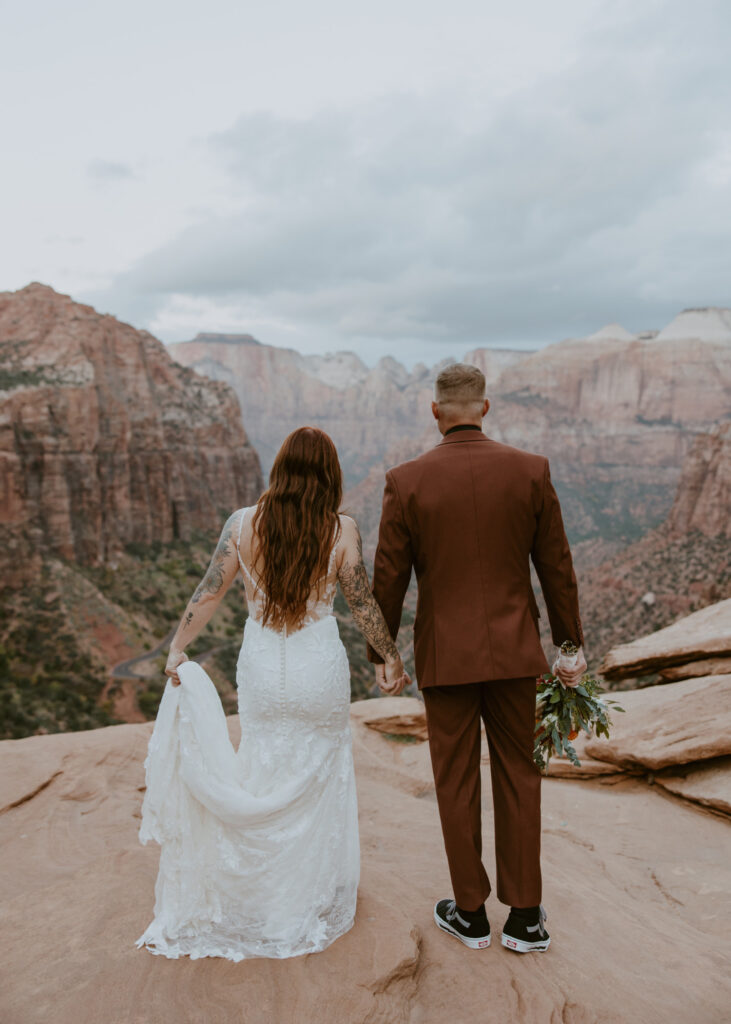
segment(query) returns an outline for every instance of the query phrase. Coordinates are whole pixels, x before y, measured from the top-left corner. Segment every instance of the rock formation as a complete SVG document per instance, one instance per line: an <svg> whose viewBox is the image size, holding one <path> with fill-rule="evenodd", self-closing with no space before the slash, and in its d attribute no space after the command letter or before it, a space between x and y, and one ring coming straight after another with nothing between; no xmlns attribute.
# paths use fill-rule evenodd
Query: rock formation
<svg viewBox="0 0 731 1024"><path fill-rule="evenodd" d="M707 760L698 764L682 765L654 775L654 782L674 794L725 814L731 818L731 757L726 756Z"/></svg>
<svg viewBox="0 0 731 1024"><path fill-rule="evenodd" d="M625 709L624 713L610 711L612 724L609 737L588 737L582 731L573 744L581 765L577 768L564 756L552 757L549 762L549 777L576 779L615 775L619 773L643 777L686 799L703 805L731 818L731 676L723 675L683 680L669 685L613 693L611 697Z"/></svg>
<svg viewBox="0 0 731 1024"><path fill-rule="evenodd" d="M293 350L259 344L249 335L198 334L192 341L172 343L167 348L175 360L208 376L229 383L239 395L246 428L261 458L266 473L284 437L299 425L312 424L330 433L338 449L348 486L356 484L392 445L419 435L428 426L431 416L429 407L435 370L418 364L411 373L393 358L384 357L370 370L354 353L342 352L326 356L304 356ZM510 350L481 350L470 355L482 368L491 384L503 369L530 353Z"/></svg>
<svg viewBox="0 0 731 1024"><path fill-rule="evenodd" d="M718 522L728 523L730 464L727 420L731 417L731 340L717 326L723 315L731 319L731 311L718 310L677 317L672 330L633 335L614 324L584 339L569 339L526 354L500 370L488 390L492 405L484 422L485 433L499 441L549 456L553 480L562 502L565 523L572 545L582 544L587 565L596 565L665 520L678 492L685 504L674 509L674 537L703 521L707 535L717 535ZM399 440L347 495L356 514L362 516L370 543L373 547L386 467L419 454L440 440L434 425L428 421L421 432ZM491 350L476 350L466 357L479 365ZM701 337L681 335L684 322ZM680 479L685 457L685 478ZM691 518L687 506L695 508Z"/></svg>
<svg viewBox="0 0 731 1024"><path fill-rule="evenodd" d="M677 666L679 670L691 668L694 661L707 662L710 656L731 658L731 598L705 607L672 623L664 628L608 650L598 670L608 679L622 679Z"/></svg>
<svg viewBox="0 0 731 1024"><path fill-rule="evenodd" d="M667 684L613 693L612 698L624 708L624 713L610 712L612 723L609 737L588 736L581 731L574 745L582 766L577 769L563 756L549 761L549 775L564 777L581 777L614 772L649 773L648 778L675 794L709 807L721 814L731 815L731 658L724 660L710 657L718 652L731 652L731 598L702 609L652 633L609 650L599 669L609 679L632 677L649 670L671 667L679 673L685 670L689 676ZM721 666L715 674L699 675L698 667Z"/></svg>
<svg viewBox="0 0 731 1024"><path fill-rule="evenodd" d="M708 433L698 435L684 463L676 496L664 528L669 536L677 536L696 530L708 537L717 536L731 538L731 421L725 420Z"/></svg>
<svg viewBox="0 0 731 1024"><path fill-rule="evenodd" d="M17 584L38 574L42 555L55 555L85 565L112 563L126 545L190 537L192 530L214 530L232 510L256 499L263 486L259 462L243 428L240 409L234 391L178 365L156 338L35 282L16 292L0 293L0 543L5 583Z"/></svg>
<svg viewBox="0 0 731 1024"><path fill-rule="evenodd" d="M661 343L669 340L684 339L700 339L720 342L726 344L731 343L731 309L719 307L699 307L686 309L681 312L667 325L657 333L656 340Z"/></svg>
<svg viewBox="0 0 731 1024"><path fill-rule="evenodd" d="M731 429L727 421L696 437L684 461L676 494L667 519L639 540L593 565L581 564L582 550L578 552L579 576L582 617L591 648L603 651L638 634L652 633L652 637L628 643L628 651L640 650L646 642L657 656L637 661L631 671L622 665L623 647L612 651L599 669L610 679L626 679L659 672L665 680L729 671L725 646L704 648L702 640L694 655L689 646L685 654L678 650L675 658L662 657L664 638L655 631L694 611L702 622L702 609L731 597L731 547L728 541L730 526ZM693 627L691 617L686 633L689 645ZM614 657L619 657L615 672Z"/></svg>
<svg viewBox="0 0 731 1024"><path fill-rule="evenodd" d="M723 326L731 311L711 310L682 313L662 331L634 335L614 323L583 339L568 339L534 351L477 348L463 357L485 371L492 405L484 426L487 433L500 441L547 454L552 460L554 481L565 504L567 524L572 540L604 538L625 544L661 521L670 508L684 458L698 433L703 433L730 416L731 340ZM410 373L394 360L384 359L371 371L351 352L316 358L257 343L251 336L207 335L168 346L175 359L234 386L240 398L246 426L267 468L285 434L308 421L328 431L336 441L351 490L366 478L372 468L377 476L385 466L438 440L429 412L432 382L439 368L419 365Z"/></svg>
<svg viewBox="0 0 731 1024"><path fill-rule="evenodd" d="M629 768L639 767L653 770L731 755L731 677L724 675L695 678L611 695L625 708L625 713L610 713L613 724L609 738L603 737L587 739L583 748L590 757Z"/></svg>
<svg viewBox="0 0 731 1024"><path fill-rule="evenodd" d="M388 357L371 370L351 353L310 357L260 344L251 335L200 335L193 341L165 347L150 336L36 284L0 297L0 340L3 356L0 399L0 533L6 582L38 581L32 600L43 605L43 589L54 588L58 572L41 580L41 553L91 567L108 566L120 575L120 555L130 544L142 552L151 541L189 540L196 530L211 531L233 507L253 501L263 485L240 416L263 446L267 465L287 430L304 422L319 423L336 438L351 487L344 503L360 522L367 556L374 552L385 467L413 456L441 439L428 410L435 367L416 366L411 372ZM729 426L712 424L728 417L729 343L727 310L685 311L662 331L633 334L613 323L584 339L570 339L537 351L477 349L465 357L485 370L492 404L485 430L496 439L549 454L578 571L588 656L596 660L609 645L668 623L678 616L731 595L728 543ZM132 602L115 611L119 599L100 577L75 590L100 597L75 601L99 612L77 628L82 648L95 656L98 670L161 642L182 597L171 589L160 621L144 621L140 601L151 611L155 588L167 582L153 572ZM340 617L354 668L354 693L366 693L371 669L358 661L362 643L344 612ZM99 681L99 695L114 697L114 711L135 719L134 680L113 693ZM409 594L401 640L408 658L414 602ZM65 600L71 581L65 576L58 615L82 623ZM673 504L668 522L626 549L626 541L660 522ZM718 672L717 661L682 670L694 675ZM219 380L212 381L171 360L169 352ZM551 649L544 606L540 596L542 640ZM81 657L70 645L66 655L68 673ZM67 683L46 674L49 691ZM89 724L88 707L72 721ZM15 663L21 655L21 638L12 646ZM28 692L41 692L28 673ZM246 403L240 409L229 383ZM173 575L192 570L166 566Z"/></svg>
<svg viewBox="0 0 731 1024"><path fill-rule="evenodd" d="M656 668L662 681L671 681L709 675L731 674L731 657L713 657L705 658L678 665L666 665Z"/></svg>
<svg viewBox="0 0 731 1024"><path fill-rule="evenodd" d="M731 339L719 339L709 329L710 338L677 337L646 339L636 338L568 340L548 346L504 371L493 391L493 404L484 425L487 433L500 441L547 454L551 458L552 474L564 504L567 526L573 540L596 538L631 540L661 521L668 512L679 481L680 467L697 434L705 433L730 416Z"/></svg>

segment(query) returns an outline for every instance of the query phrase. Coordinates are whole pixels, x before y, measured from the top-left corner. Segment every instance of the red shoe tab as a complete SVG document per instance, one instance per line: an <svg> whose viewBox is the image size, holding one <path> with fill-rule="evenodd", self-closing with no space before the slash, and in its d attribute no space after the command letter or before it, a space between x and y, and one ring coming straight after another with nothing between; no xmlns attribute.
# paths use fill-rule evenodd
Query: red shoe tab
<svg viewBox="0 0 731 1024"><path fill-rule="evenodd" d="M509 939L507 941L507 945L514 948L517 948L517 943Z"/></svg>

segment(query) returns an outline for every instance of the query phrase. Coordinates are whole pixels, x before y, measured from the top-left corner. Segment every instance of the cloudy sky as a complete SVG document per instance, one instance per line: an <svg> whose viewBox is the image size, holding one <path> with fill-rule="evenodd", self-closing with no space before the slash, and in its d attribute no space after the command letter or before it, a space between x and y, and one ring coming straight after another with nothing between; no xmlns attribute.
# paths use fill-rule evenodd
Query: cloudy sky
<svg viewBox="0 0 731 1024"><path fill-rule="evenodd" d="M407 363L460 355L475 345L534 347L568 336L583 336L616 319L632 331L661 326L686 306L731 304L731 5L725 0L470 0L270 1L104 0L41 0L26 4L1 0L0 83L3 160L0 196L0 291L40 280L172 342L206 330L252 333L262 341L316 353L352 348L370 363L387 352Z"/></svg>

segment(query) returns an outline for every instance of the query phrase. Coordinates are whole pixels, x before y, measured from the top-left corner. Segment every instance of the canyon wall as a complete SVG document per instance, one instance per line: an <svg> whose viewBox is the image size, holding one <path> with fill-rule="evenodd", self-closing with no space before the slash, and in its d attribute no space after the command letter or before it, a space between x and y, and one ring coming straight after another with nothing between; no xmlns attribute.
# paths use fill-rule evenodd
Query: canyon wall
<svg viewBox="0 0 731 1024"><path fill-rule="evenodd" d="M499 441L549 455L571 540L623 545L659 524L669 511L678 484L681 465L696 436L731 414L731 311L713 308L684 311L662 330L634 335L614 323L583 339L567 339L534 351L480 348L463 356L486 372L491 408L485 420L485 433ZM419 453L440 440L429 410L433 380L446 361L430 368L418 364L411 373L393 359L383 359L371 370L351 352L315 358L261 344L249 335L205 335L168 346L175 359L232 385L241 399L245 425L267 468L284 436L295 427L308 422L328 430L339 448L352 508L363 516L366 534L377 523L384 469Z"/></svg>
<svg viewBox="0 0 731 1024"><path fill-rule="evenodd" d="M731 421L727 420L717 425L710 433L697 436L682 469L681 479L674 503L663 529L670 536L677 536L696 530L708 537L731 537Z"/></svg>
<svg viewBox="0 0 731 1024"><path fill-rule="evenodd" d="M233 387L241 403L246 429L260 456L266 474L283 439L294 429L307 423L325 430L335 441L348 487L357 484L391 447L421 434L430 423L433 380L439 368L419 364L410 372L395 359L385 357L370 369L354 353L342 352L324 356L305 356L295 351L259 343L249 335L199 334L194 340L167 345L171 355L181 363ZM486 350L483 368L491 385L502 370L529 353L509 350Z"/></svg>
<svg viewBox="0 0 731 1024"><path fill-rule="evenodd" d="M660 629L687 615L731 596L731 423L727 420L695 438L683 462L678 487L669 513L662 523L632 544L591 566L577 564L582 618L587 644L598 656L614 644L625 643L638 634ZM627 685L634 686L637 681L633 679ZM653 672L648 681L655 681Z"/></svg>
<svg viewBox="0 0 731 1024"><path fill-rule="evenodd" d="M731 326L726 329L725 310L694 311L690 324L684 312L662 331L635 336L614 324L584 339L567 339L522 357L500 371L487 391L492 404L483 424L486 435L504 443L544 454L550 458L552 478L561 499L567 531L572 543L580 544L594 563L610 550L617 550L661 523L671 508L680 479L681 467L696 438L731 416ZM400 441L347 496L355 512L363 518L364 531L372 548L380 509L384 471L390 465L415 456L441 440L433 423L416 436ZM465 360L481 365L489 356L489 349L470 352ZM704 333L704 337L681 337L686 329Z"/></svg>
<svg viewBox="0 0 731 1024"><path fill-rule="evenodd" d="M0 293L0 556L5 583L13 585L38 575L43 554L56 555L87 566L114 562L126 545L190 537L192 530L215 530L232 510L255 500L263 485L258 457L245 432L236 395L226 384L209 380L175 362L158 339L35 282L16 292Z"/></svg>
<svg viewBox="0 0 731 1024"><path fill-rule="evenodd" d="M12 720L12 735L90 727L133 712L155 713L155 685L132 677L110 681L108 673L118 661L149 649L148 678L158 680L157 648L180 614L210 555L210 537L232 509L255 501L264 484L251 438L263 448L265 469L288 431L306 422L326 428L338 444L349 487L344 504L361 523L367 560L375 549L385 469L438 443L440 436L429 410L433 380L442 364L408 370L391 358L370 369L352 353L315 357L260 344L250 336L199 335L196 340L166 347L153 337L38 284L0 296L0 534L4 582L25 598L4 603L0 640L0 703ZM633 335L614 324L586 338L564 340L539 351L476 349L464 357L485 370L491 404L484 430L499 441L548 454L574 554L590 666L595 667L609 646L729 596L729 416L731 409L731 315L727 310L687 310L662 330ZM229 605L201 637L194 656L220 650L220 684L230 687L243 616L242 594L232 592ZM366 693L372 677L362 642L343 604L337 608L352 667L354 694ZM401 644L408 661L415 593L407 596ZM63 656L39 652L39 636L65 636ZM534 575L546 651L551 649L543 600ZM156 553L149 544L177 540L175 551ZM78 709L59 697L74 691Z"/></svg>

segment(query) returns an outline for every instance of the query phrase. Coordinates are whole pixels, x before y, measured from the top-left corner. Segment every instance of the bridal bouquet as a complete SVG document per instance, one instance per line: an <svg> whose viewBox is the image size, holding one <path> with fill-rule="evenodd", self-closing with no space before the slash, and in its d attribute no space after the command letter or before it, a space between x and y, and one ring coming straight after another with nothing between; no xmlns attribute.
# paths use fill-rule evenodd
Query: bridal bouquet
<svg viewBox="0 0 731 1024"><path fill-rule="evenodd" d="M536 727L534 743L534 759L539 768L547 775L549 757L565 752L573 765L581 766L571 741L577 737L581 728L591 737L592 730L597 737L603 735L608 736L611 723L608 713L610 705L614 710L625 711L618 702L599 698L598 694L606 691L597 679L586 673L577 687L565 687L554 673L544 673L539 679L536 700ZM568 664L575 663L578 652L577 646L569 641L561 645L559 659Z"/></svg>

